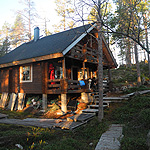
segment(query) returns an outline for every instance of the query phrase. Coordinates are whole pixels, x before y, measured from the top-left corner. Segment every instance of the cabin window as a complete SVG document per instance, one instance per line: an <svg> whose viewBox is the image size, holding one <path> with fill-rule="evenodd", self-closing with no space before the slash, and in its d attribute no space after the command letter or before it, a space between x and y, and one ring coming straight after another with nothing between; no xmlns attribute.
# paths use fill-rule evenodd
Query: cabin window
<svg viewBox="0 0 150 150"><path fill-rule="evenodd" d="M32 66L30 65L23 65L25 66L21 66L20 69L20 82L32 82Z"/></svg>
<svg viewBox="0 0 150 150"><path fill-rule="evenodd" d="M63 77L63 72L62 67L56 66L55 73L55 79L62 79Z"/></svg>

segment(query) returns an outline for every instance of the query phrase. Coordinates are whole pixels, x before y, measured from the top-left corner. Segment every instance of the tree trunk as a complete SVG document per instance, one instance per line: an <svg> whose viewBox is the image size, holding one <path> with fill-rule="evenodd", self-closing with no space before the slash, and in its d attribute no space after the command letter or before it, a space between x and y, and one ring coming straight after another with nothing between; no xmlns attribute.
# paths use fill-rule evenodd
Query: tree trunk
<svg viewBox="0 0 150 150"><path fill-rule="evenodd" d="M98 119L100 121L102 121L104 115L103 114L103 65L102 61L103 57L102 42L101 27L101 23L98 23L98 28L97 26L98 30L98 83L99 99L99 104Z"/></svg>
<svg viewBox="0 0 150 150"><path fill-rule="evenodd" d="M130 43L129 37L127 40L128 41L127 44L127 49L126 58L126 62L128 67L131 68L131 53L130 46L131 48Z"/></svg>
<svg viewBox="0 0 150 150"><path fill-rule="evenodd" d="M147 49L149 50L148 37L147 27L147 23L145 23L145 32L146 44ZM150 60L149 53L147 53L148 59L148 63L149 73L149 77L150 75Z"/></svg>
<svg viewBox="0 0 150 150"><path fill-rule="evenodd" d="M103 56L102 41L102 34L101 29L102 31L101 16L101 2L102 1L98 0L98 12L97 19L98 25L97 23L98 36L97 41L98 39L98 83L99 99L99 106L98 117L98 121L101 122L104 116L103 111L103 62L102 64L103 60Z"/></svg>
<svg viewBox="0 0 150 150"><path fill-rule="evenodd" d="M136 62L137 74L137 85L140 86L141 84L141 78L140 67L138 58L137 45L134 41L134 45L135 57Z"/></svg>

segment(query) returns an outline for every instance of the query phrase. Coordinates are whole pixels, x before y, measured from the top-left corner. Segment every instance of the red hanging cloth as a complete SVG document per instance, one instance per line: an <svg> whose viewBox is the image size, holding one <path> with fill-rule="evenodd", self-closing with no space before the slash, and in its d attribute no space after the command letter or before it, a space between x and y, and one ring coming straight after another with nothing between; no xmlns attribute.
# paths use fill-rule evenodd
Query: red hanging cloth
<svg viewBox="0 0 150 150"><path fill-rule="evenodd" d="M49 70L50 78L51 80L55 79L55 71L53 65L54 64L50 64L49 66ZM51 84L55 84L55 82L51 82Z"/></svg>

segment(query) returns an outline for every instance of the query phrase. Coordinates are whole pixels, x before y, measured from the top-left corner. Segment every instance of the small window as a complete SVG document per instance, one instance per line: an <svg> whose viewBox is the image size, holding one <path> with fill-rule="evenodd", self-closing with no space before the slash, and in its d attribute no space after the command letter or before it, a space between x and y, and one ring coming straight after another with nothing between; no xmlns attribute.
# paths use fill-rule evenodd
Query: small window
<svg viewBox="0 0 150 150"><path fill-rule="evenodd" d="M20 82L32 82L32 66L31 65L27 65L25 66L21 66L20 69Z"/></svg>

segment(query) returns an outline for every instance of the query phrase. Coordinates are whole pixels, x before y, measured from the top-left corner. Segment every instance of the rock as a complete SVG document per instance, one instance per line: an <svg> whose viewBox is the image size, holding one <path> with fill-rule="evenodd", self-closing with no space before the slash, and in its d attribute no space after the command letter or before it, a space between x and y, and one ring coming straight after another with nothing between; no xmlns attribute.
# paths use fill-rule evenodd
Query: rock
<svg viewBox="0 0 150 150"><path fill-rule="evenodd" d="M23 147L19 144L15 144L15 146L22 150L23 150Z"/></svg>
<svg viewBox="0 0 150 150"><path fill-rule="evenodd" d="M93 146L93 143L90 143L89 146Z"/></svg>

